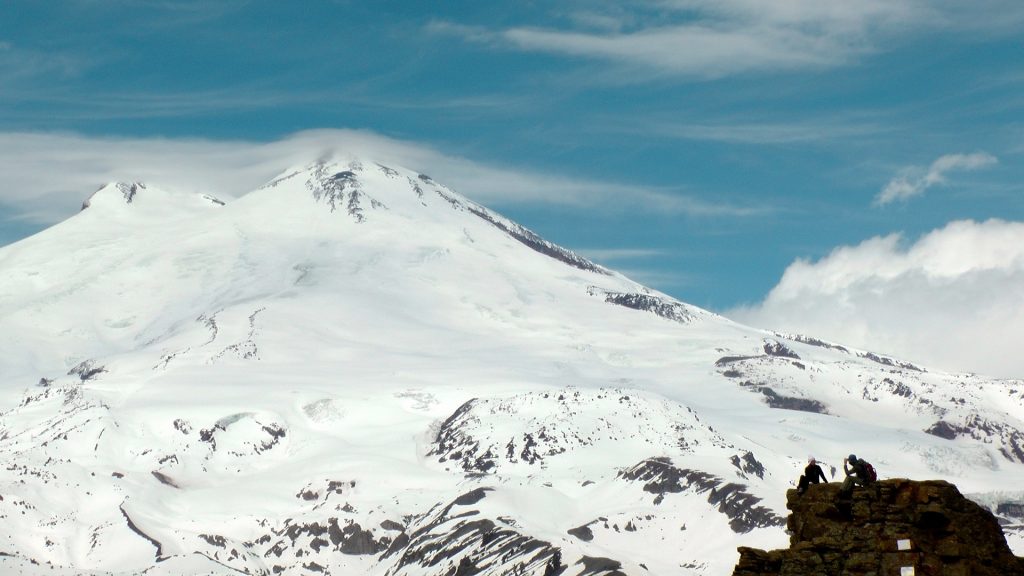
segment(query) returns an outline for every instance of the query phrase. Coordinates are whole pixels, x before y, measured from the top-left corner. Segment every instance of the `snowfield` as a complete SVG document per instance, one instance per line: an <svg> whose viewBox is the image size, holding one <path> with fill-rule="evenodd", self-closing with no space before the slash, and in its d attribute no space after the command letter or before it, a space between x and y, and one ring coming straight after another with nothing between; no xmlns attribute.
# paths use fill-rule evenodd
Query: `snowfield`
<svg viewBox="0 0 1024 576"><path fill-rule="evenodd" d="M1024 553L1024 381L941 373L874 351L750 328L658 293L557 246L417 172L348 157L288 169L268 184L232 202L135 183L107 184L87 200L81 214L0 251L0 572L33 575L343 574L388 576L459 575L727 575L738 559L737 546L786 547L785 497L812 453L838 481L844 456L852 452L871 462L883 477L944 478L1001 517L1012 549Z"/></svg>

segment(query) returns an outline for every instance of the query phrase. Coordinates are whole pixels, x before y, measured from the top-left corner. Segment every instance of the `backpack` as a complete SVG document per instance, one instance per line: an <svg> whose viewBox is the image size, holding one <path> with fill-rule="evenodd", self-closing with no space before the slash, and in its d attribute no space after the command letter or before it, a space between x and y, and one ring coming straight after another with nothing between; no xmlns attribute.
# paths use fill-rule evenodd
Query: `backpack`
<svg viewBox="0 0 1024 576"><path fill-rule="evenodd" d="M873 482L877 480L877 474L874 468L870 463L866 461L862 461L864 465L864 468L866 476L865 480L868 482Z"/></svg>

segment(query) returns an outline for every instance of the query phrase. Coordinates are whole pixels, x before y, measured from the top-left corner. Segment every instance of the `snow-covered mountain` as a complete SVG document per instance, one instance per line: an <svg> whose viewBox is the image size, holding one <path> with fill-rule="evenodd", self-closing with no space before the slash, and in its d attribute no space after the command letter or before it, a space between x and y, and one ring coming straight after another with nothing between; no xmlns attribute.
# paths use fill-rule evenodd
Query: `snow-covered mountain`
<svg viewBox="0 0 1024 576"><path fill-rule="evenodd" d="M233 202L130 182L104 186L70 219L0 252L0 572L31 574L245 574L493 575L730 574L739 546L784 547L785 494L812 453L839 477L843 457L852 452L872 462L882 476L947 479L1004 518L1011 547L1024 553L1024 382L939 373L887 356L814 339L752 329L658 293L555 245L421 174L364 160L338 159L297 167Z"/></svg>

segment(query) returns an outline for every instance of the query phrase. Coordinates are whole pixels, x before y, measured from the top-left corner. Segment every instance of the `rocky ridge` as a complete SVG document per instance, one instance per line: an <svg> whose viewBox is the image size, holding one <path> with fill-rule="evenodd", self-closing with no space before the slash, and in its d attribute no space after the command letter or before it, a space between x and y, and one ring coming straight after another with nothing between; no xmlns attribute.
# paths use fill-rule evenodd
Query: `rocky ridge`
<svg viewBox="0 0 1024 576"><path fill-rule="evenodd" d="M804 495L798 495L795 490L788 491L790 549L766 551L745 547L739 548L740 558L732 576L789 576L812 574L828 574L838 576L865 576L886 574L944 576L1003 576L1024 574L1024 558L1014 556L1007 545L998 521L989 511L964 497L954 485L941 480L921 481L889 479L855 490L850 501L837 500L839 483L812 485Z"/></svg>

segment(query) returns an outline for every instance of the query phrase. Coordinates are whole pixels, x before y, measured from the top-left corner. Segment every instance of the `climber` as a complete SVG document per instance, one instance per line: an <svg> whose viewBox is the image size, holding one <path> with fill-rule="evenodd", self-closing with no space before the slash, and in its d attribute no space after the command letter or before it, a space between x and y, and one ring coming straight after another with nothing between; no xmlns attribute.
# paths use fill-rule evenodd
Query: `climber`
<svg viewBox="0 0 1024 576"><path fill-rule="evenodd" d="M851 497L854 485L865 486L876 479L874 468L866 461L862 459L858 459L854 454L850 454L844 461L844 471L846 476L840 488L839 497L846 499Z"/></svg>
<svg viewBox="0 0 1024 576"><path fill-rule="evenodd" d="M828 482L821 468L816 462L815 458L811 456L805 469L803 475L800 476L797 489L797 494L802 495L807 489L810 483L817 484L820 482Z"/></svg>

